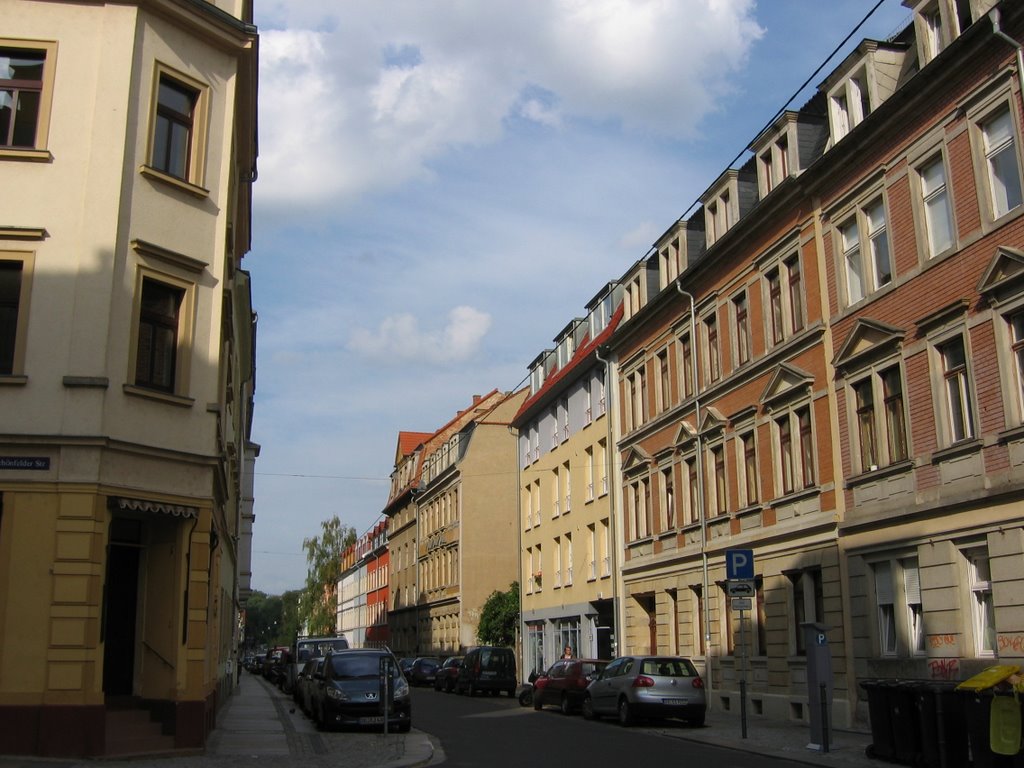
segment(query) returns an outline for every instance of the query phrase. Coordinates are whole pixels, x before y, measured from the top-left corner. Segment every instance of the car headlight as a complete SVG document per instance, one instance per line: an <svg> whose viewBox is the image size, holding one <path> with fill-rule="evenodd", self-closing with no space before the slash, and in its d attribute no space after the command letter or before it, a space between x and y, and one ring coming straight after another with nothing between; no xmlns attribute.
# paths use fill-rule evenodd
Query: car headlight
<svg viewBox="0 0 1024 768"><path fill-rule="evenodd" d="M343 690L331 687L326 688L326 693L327 697L334 700L343 701L347 700L347 696Z"/></svg>
<svg viewBox="0 0 1024 768"><path fill-rule="evenodd" d="M410 690L408 682L403 678L398 678L395 683L394 692L395 699L409 696Z"/></svg>

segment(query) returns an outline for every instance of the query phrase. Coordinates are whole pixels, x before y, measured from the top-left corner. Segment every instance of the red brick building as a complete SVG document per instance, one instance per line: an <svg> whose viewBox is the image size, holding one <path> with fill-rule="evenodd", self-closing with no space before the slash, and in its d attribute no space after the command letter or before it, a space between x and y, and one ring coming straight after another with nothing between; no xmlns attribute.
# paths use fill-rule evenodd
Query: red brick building
<svg viewBox="0 0 1024 768"><path fill-rule="evenodd" d="M889 41L863 41L823 82L807 105L782 113L751 142L749 160L724 172L623 278L625 317L610 344L618 380L617 427L621 490L625 650L684 653L703 663L714 707L738 708L739 680L746 680L752 714L801 719L809 717L804 623L822 623L831 653L835 724L848 723L864 712L858 681L870 676L959 679L998 660L1019 660L1024 639L1024 556L1024 218L1020 43L1024 36L1024 12L1018 2L907 0L915 21ZM755 594L741 615L727 595L725 552L737 548L754 550Z"/></svg>

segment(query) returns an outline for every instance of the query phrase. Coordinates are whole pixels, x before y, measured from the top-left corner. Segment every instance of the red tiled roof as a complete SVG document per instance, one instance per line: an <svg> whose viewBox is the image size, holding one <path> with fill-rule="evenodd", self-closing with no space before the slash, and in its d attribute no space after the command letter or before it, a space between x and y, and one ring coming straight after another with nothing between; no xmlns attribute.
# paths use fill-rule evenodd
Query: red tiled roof
<svg viewBox="0 0 1024 768"><path fill-rule="evenodd" d="M405 457L409 455L421 444L430 438L434 434L429 432L422 432L400 431L398 438L398 447L399 457Z"/></svg>
<svg viewBox="0 0 1024 768"><path fill-rule="evenodd" d="M621 302L606 327L593 341L586 337L583 342L577 349L572 359L563 367L547 378L540 390L525 401L511 422L515 424L523 415L527 413L554 388L556 384L565 378L585 360L593 350L610 338L622 318L624 310Z"/></svg>

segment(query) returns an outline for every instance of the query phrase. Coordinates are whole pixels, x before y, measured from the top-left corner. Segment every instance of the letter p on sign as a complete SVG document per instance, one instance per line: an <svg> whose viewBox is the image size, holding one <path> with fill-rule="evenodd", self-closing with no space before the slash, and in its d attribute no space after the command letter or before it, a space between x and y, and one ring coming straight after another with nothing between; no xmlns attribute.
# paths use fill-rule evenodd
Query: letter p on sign
<svg viewBox="0 0 1024 768"><path fill-rule="evenodd" d="M731 580L736 579L754 579L754 564L753 551L749 549L731 549L726 551L727 579Z"/></svg>

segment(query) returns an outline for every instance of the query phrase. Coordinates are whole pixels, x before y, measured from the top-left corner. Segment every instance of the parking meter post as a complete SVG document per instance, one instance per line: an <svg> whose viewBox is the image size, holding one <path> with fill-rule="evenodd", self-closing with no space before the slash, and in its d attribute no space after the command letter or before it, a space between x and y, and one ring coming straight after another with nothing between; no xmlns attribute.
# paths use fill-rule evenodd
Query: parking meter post
<svg viewBox="0 0 1024 768"><path fill-rule="evenodd" d="M388 721L389 699L391 670L390 668L392 660L389 656L385 655L380 658L380 692L378 698L383 706L383 732L385 736L388 735Z"/></svg>
<svg viewBox="0 0 1024 768"><path fill-rule="evenodd" d="M821 703L821 719L827 726L823 728L822 737L822 752L827 754L830 750L830 729L827 725L830 723L829 712L829 704L826 685L824 682L820 684L819 694Z"/></svg>

